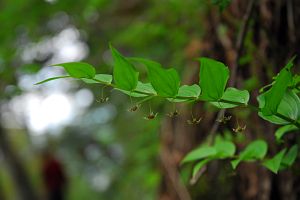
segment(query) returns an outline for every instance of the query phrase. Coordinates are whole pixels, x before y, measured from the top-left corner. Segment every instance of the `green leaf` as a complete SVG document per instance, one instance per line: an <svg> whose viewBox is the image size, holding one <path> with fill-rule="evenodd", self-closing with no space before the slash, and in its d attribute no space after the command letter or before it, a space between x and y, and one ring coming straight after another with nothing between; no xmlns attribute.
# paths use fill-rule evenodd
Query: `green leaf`
<svg viewBox="0 0 300 200"><path fill-rule="evenodd" d="M272 158L267 160L263 162L263 165L274 173L277 174L278 171L280 167L280 165L286 151L286 149L284 149L282 150Z"/></svg>
<svg viewBox="0 0 300 200"><path fill-rule="evenodd" d="M166 69L162 68L160 64L156 62L149 60L141 58L130 58L130 60L142 63L143 64L147 67L148 73L148 78L151 84L156 91L158 95L162 96L163 97L175 97L178 93L179 88L180 84L180 79L178 74L176 70L172 68L170 69Z"/></svg>
<svg viewBox="0 0 300 200"><path fill-rule="evenodd" d="M236 159L236 160L231 161L231 166L232 164L233 169L237 169L236 168L241 161L240 159Z"/></svg>
<svg viewBox="0 0 300 200"><path fill-rule="evenodd" d="M278 107L277 112L291 119L299 121L300 117L300 100L296 93L294 92L295 91L287 90L283 98ZM271 122L275 124L289 124L291 123L274 115L268 116L264 115L262 112L258 112L259 116L266 120ZM260 108L264 107L265 103L265 93L257 97L259 104Z"/></svg>
<svg viewBox="0 0 300 200"><path fill-rule="evenodd" d="M283 126L276 130L275 134L276 140L277 141L279 142L283 136L285 134L291 131L297 130L298 128L296 126L292 125L287 125Z"/></svg>
<svg viewBox="0 0 300 200"><path fill-rule="evenodd" d="M93 78L95 75L95 68L91 65L86 63L80 62L68 62L70 63L65 63L55 64L51 66L59 66L63 67L70 76L74 78Z"/></svg>
<svg viewBox="0 0 300 200"><path fill-rule="evenodd" d="M266 93L264 96L265 98L265 104L262 108L262 111L263 115L267 116L274 115L277 111L279 105L285 94L287 88L290 84L292 81L292 74L290 70L293 65L293 61L296 57L293 57L280 72L276 78L275 82L272 86Z"/></svg>
<svg viewBox="0 0 300 200"><path fill-rule="evenodd" d="M290 88L297 94L299 94L300 92L300 75L296 74L293 76L292 84L288 86L290 87L288 88Z"/></svg>
<svg viewBox="0 0 300 200"><path fill-rule="evenodd" d="M136 87L137 86L139 73L135 70L134 66L124 57L114 48L110 45L110 47L114 62L113 77L114 75L114 82L117 88L129 91L133 91Z"/></svg>
<svg viewBox="0 0 300 200"><path fill-rule="evenodd" d="M199 160L206 157L214 155L216 155L217 152L215 148L213 147L207 146L203 146L198 148L197 148L188 153L182 161L181 163L183 164L189 162Z"/></svg>
<svg viewBox="0 0 300 200"><path fill-rule="evenodd" d="M239 155L238 159L231 161L232 167L235 169L241 161L249 161L257 159L261 159L266 155L267 151L267 143L263 140L256 140L252 142L239 154Z"/></svg>
<svg viewBox="0 0 300 200"><path fill-rule="evenodd" d="M204 154L203 153L201 158L205 158L196 164L193 169L193 177L196 175L199 170L209 162L212 160L217 159L223 159L232 157L234 154L236 149L234 144L230 141L223 139L223 137L217 135L214 146L211 148L215 149L215 151L211 151L211 153Z"/></svg>
<svg viewBox="0 0 300 200"><path fill-rule="evenodd" d="M299 87L300 85L300 75L296 74L293 76L293 78L292 83L288 86L294 88L295 87Z"/></svg>
<svg viewBox="0 0 300 200"><path fill-rule="evenodd" d="M297 157L298 153L298 145L296 144L292 146L283 158L281 163L281 167L283 168L290 167L295 161Z"/></svg>
<svg viewBox="0 0 300 200"><path fill-rule="evenodd" d="M229 76L229 69L222 63L212 59L206 58L200 58L200 79L199 83L200 87L202 90L201 97L203 100L212 101L217 101L222 98L225 89Z"/></svg>
<svg viewBox="0 0 300 200"><path fill-rule="evenodd" d="M35 85L37 85L45 83L53 80L65 78L69 78L72 76L58 76L60 77L55 77L49 78L47 79L34 84Z"/></svg>
<svg viewBox="0 0 300 200"><path fill-rule="evenodd" d="M154 89L151 84L152 83L146 83L138 82L138 83L137 87L135 91L138 91L147 93L153 95L157 95L156 91Z"/></svg>
<svg viewBox="0 0 300 200"><path fill-rule="evenodd" d="M146 97L152 95L157 95L156 92L150 83L143 83L139 81L136 88L133 92L128 91L119 89L116 89L130 96L138 98L139 97ZM143 94L143 93L147 93L148 94Z"/></svg>
<svg viewBox="0 0 300 200"><path fill-rule="evenodd" d="M202 146L197 148L193 150L189 153L187 155L183 160L182 163L184 163L202 159L202 158L221 159L232 157L234 154L236 149L234 143L233 143L230 141L226 140L222 137L221 136L217 136L215 141L214 146Z"/></svg>
<svg viewBox="0 0 300 200"><path fill-rule="evenodd" d="M221 99L235 102L245 104L243 105L247 105L250 97L249 92L246 90L239 90L235 88L229 87L228 87L224 93ZM212 104L217 107L221 109L227 108L231 108L239 106L237 105L228 103L218 102L209 102Z"/></svg>
<svg viewBox="0 0 300 200"><path fill-rule="evenodd" d="M217 152L215 156L213 156L222 159L232 157L234 155L236 148L233 142L225 140L221 137L217 137L214 146Z"/></svg>
<svg viewBox="0 0 300 200"><path fill-rule="evenodd" d="M169 101L174 102L184 102L193 100L198 98L201 92L199 85L194 84L192 85L182 85L179 89L177 97L173 98L175 99L168 98ZM189 99L176 98L178 97L182 97L189 98Z"/></svg>
<svg viewBox="0 0 300 200"><path fill-rule="evenodd" d="M195 176L199 170L209 162L213 159L209 158L205 158L207 159L202 160L196 164L193 168L192 176L195 177Z"/></svg>
<svg viewBox="0 0 300 200"><path fill-rule="evenodd" d="M246 149L242 152L240 154L240 158L243 160L260 159L261 159L266 155L267 149L267 143L263 140L257 140L252 142L246 147Z"/></svg>
<svg viewBox="0 0 300 200"><path fill-rule="evenodd" d="M96 74L94 78L92 79L82 78L82 79L85 83L92 84L104 84L108 85L111 84L112 80L112 75L108 74Z"/></svg>

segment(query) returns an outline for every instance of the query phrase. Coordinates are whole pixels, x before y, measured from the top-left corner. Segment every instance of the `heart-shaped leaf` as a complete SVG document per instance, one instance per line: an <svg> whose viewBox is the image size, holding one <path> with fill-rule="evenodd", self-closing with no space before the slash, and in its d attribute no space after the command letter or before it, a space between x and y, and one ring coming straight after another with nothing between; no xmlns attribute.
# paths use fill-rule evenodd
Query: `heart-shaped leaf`
<svg viewBox="0 0 300 200"><path fill-rule="evenodd" d="M174 102L184 102L194 100L198 98L201 92L199 85L194 84L192 85L183 85L179 88L178 95L174 98L168 98L169 101Z"/></svg>
<svg viewBox="0 0 300 200"><path fill-rule="evenodd" d="M136 87L137 86L139 73L135 70L134 66L124 57L114 48L110 45L110 47L114 62L114 66L113 73L114 82L117 88L129 91L133 91Z"/></svg>
<svg viewBox="0 0 300 200"><path fill-rule="evenodd" d="M293 120L298 121L300 118L300 100L296 93L295 92L291 90L286 90L285 94L278 107L277 112L278 113L287 117ZM268 116L264 115L262 112L258 112L259 116L266 120L271 122L275 124L290 124L290 122L278 117L274 115ZM259 104L260 108L264 107L265 103L265 93L257 97Z"/></svg>
<svg viewBox="0 0 300 200"><path fill-rule="evenodd" d="M246 90L239 90L235 88L229 87L227 87L221 99L235 102L242 104L247 105L250 97L249 94L250 93ZM234 104L219 102L209 102L212 104L217 107L221 109L237 107L239 105Z"/></svg>
<svg viewBox="0 0 300 200"><path fill-rule="evenodd" d="M217 152L215 148L210 146L202 146L195 149L188 153L182 161L181 164L202 159L209 156L216 155Z"/></svg>
<svg viewBox="0 0 300 200"><path fill-rule="evenodd" d="M156 91L158 95L162 96L163 97L175 97L178 93L179 88L180 84L180 79L178 74L176 70L172 68L170 69L166 69L162 68L160 64L156 62L149 60L141 58L130 58L130 60L142 63L143 64L147 67L148 73L148 78L151 84Z"/></svg>
<svg viewBox="0 0 300 200"><path fill-rule="evenodd" d="M286 151L286 149L284 149L282 150L272 158L264 161L263 164L263 165L274 173L277 174L278 171L283 158Z"/></svg>
<svg viewBox="0 0 300 200"><path fill-rule="evenodd" d="M281 165L281 169L283 169L291 166L295 161L297 157L298 153L298 145L296 144L294 145L293 145L285 155L282 160Z"/></svg>
<svg viewBox="0 0 300 200"><path fill-rule="evenodd" d="M278 129L277 129L275 133L276 141L280 142L282 137L287 133L291 131L297 130L298 128L296 126L292 125L287 125L283 126Z"/></svg>
<svg viewBox="0 0 300 200"><path fill-rule="evenodd" d="M218 61L208 58L203 58L205 57L201 58L200 59L200 75L199 84L202 91L201 96L202 100L212 101L216 101L222 98L225 89L229 76L229 69L222 63Z"/></svg>
<svg viewBox="0 0 300 200"><path fill-rule="evenodd" d="M233 156L235 152L236 148L233 142L225 140L221 137L217 137L215 142L214 147L215 148L217 152L215 156L216 157L220 159L228 158Z"/></svg>
<svg viewBox="0 0 300 200"><path fill-rule="evenodd" d="M157 95L156 92L150 83L143 83L139 81L137 85L137 86L134 91L131 92L129 91L118 89L116 89L130 96L138 98L141 97L146 97L152 95Z"/></svg>
<svg viewBox="0 0 300 200"><path fill-rule="evenodd" d="M266 92L264 96L265 100L265 104L262 108L262 111L263 115L267 116L274 115L277 111L278 107L284 96L287 88L291 83L292 81L292 74L290 70L293 65L293 61L296 57L293 57L280 72L276 78L275 82L274 83L270 89Z"/></svg>
<svg viewBox="0 0 300 200"><path fill-rule="evenodd" d="M238 158L232 161L231 162L233 168L235 169L241 161L249 161L257 159L261 159L266 155L267 151L267 143L263 140L256 140L252 142L239 154Z"/></svg>
<svg viewBox="0 0 300 200"><path fill-rule="evenodd" d="M91 65L86 63L80 62L68 62L70 63L65 63L55 64L51 66L59 66L63 67L70 76L74 78L94 78L95 74L95 68Z"/></svg>
<svg viewBox="0 0 300 200"><path fill-rule="evenodd" d="M92 84L98 84L100 83L108 85L111 84L112 80L112 75L108 74L96 74L94 78L92 79L82 78L82 79L85 83Z"/></svg>

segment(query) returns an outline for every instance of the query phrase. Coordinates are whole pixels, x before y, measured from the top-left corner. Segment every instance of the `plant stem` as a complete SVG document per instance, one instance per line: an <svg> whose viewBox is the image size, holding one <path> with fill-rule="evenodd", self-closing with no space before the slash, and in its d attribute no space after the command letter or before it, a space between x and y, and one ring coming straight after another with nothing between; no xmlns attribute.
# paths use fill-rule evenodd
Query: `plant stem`
<svg viewBox="0 0 300 200"><path fill-rule="evenodd" d="M113 88L118 88L115 84L111 83L103 82L99 80L93 78L92 80L93 80L100 83L105 85L108 86L112 87ZM131 91L133 92L146 95L149 96L158 96L155 94L146 92L135 90Z"/></svg>
<svg viewBox="0 0 300 200"><path fill-rule="evenodd" d="M300 129L300 122L297 121L290 118L279 113L277 113L274 115L289 122L292 124L293 124Z"/></svg>
<svg viewBox="0 0 300 200"><path fill-rule="evenodd" d="M232 101L230 100L220 99L218 102L231 104L243 107L247 107L257 112L260 112L261 109L258 107L254 105L241 103L239 102ZM279 113L276 113L275 116L280 118L294 125L300 129L300 122L297 121ZM151 99L156 96L159 97L159 95L151 93L141 91L137 90L133 90L133 92L146 95L149 96L139 102L140 103ZM200 99L195 97L177 96L175 97L178 99L182 99L198 101L204 101ZM115 84L111 83L108 84L108 83L100 81L96 79L91 79L102 84L109 86L113 88L117 88ZM166 98L175 98L173 97L163 97Z"/></svg>
<svg viewBox="0 0 300 200"><path fill-rule="evenodd" d="M141 104L147 101L152 99L153 98L155 97L153 96L149 96L145 98L140 101L139 101L135 104L138 104L136 105Z"/></svg>
<svg viewBox="0 0 300 200"><path fill-rule="evenodd" d="M259 112L261 111L261 109L255 106L250 104L246 105L242 103L232 101L228 100L221 99L219 102L225 103L229 103L235 105L241 106L248 107L251 109L256 111ZM299 128L300 130L300 122L297 121L286 116L279 113L277 113L273 114L277 117L278 117L293 124Z"/></svg>

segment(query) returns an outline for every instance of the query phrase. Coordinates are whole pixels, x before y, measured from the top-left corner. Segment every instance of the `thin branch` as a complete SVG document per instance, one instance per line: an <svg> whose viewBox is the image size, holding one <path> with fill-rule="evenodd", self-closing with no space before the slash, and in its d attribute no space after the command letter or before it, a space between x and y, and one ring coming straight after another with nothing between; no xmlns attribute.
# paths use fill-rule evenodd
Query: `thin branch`
<svg viewBox="0 0 300 200"><path fill-rule="evenodd" d="M244 48L244 44L246 35L248 31L250 21L254 8L254 7L256 0L252 0L250 1L249 1L245 15L243 17L243 23L241 29L237 38L236 47L236 52L235 61L232 67L231 72L231 78L229 81L229 86L232 87L235 85L237 76L238 63Z"/></svg>
<svg viewBox="0 0 300 200"><path fill-rule="evenodd" d="M211 146L214 142L214 138L216 134L216 132L218 128L220 123L216 120L210 130L209 135L209 143ZM217 115L217 118L215 119L219 119L221 118L225 115L225 111L227 110L223 109L219 111Z"/></svg>
<svg viewBox="0 0 300 200"><path fill-rule="evenodd" d="M175 169L171 166L170 166L168 161L166 161L170 158L166 157L168 156L162 155L161 161L169 178L173 188L175 191L180 200L191 200L191 198L187 190L180 182L180 180L176 180L178 179L174 177L179 177L179 175L176 169Z"/></svg>

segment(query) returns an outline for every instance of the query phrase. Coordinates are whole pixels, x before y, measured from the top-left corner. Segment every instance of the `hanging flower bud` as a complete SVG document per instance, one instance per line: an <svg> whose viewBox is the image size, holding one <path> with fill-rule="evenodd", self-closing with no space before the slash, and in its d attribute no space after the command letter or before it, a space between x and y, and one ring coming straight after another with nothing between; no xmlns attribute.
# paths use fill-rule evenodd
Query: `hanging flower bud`
<svg viewBox="0 0 300 200"><path fill-rule="evenodd" d="M195 118L193 118L189 120L187 120L187 123L191 125L195 124L199 124L201 122L202 118L200 117L199 119Z"/></svg>
<svg viewBox="0 0 300 200"><path fill-rule="evenodd" d="M229 121L231 121L229 120L233 117L231 116L224 116L221 118L216 120L217 122L225 124Z"/></svg>
<svg viewBox="0 0 300 200"><path fill-rule="evenodd" d="M128 109L128 111L133 112L137 111L141 105L140 104L136 104L138 105L135 105L132 107Z"/></svg>
<svg viewBox="0 0 300 200"><path fill-rule="evenodd" d="M167 114L167 116L172 117L170 118L178 116L179 114L178 110L176 110L172 112Z"/></svg>
<svg viewBox="0 0 300 200"><path fill-rule="evenodd" d="M240 133L245 131L246 127L246 126L245 124L242 128L239 124L237 127L232 129L235 133Z"/></svg>
<svg viewBox="0 0 300 200"><path fill-rule="evenodd" d="M149 115L144 117L144 119L148 120L152 120L152 119L156 118L156 117L158 113L150 112Z"/></svg>
<svg viewBox="0 0 300 200"><path fill-rule="evenodd" d="M109 97L103 97L98 100L95 100L99 103L104 103L108 101L109 99Z"/></svg>

